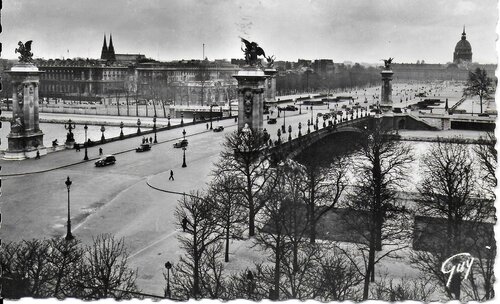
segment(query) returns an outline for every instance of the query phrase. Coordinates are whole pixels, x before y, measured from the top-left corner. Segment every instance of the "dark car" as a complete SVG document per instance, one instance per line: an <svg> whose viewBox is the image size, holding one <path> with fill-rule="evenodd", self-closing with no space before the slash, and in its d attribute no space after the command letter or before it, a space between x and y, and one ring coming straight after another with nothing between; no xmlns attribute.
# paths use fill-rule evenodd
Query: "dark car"
<svg viewBox="0 0 500 304"><path fill-rule="evenodd" d="M188 142L187 139L182 139L184 140L179 140L178 142L174 143L173 147L176 148L180 148L188 146Z"/></svg>
<svg viewBox="0 0 500 304"><path fill-rule="evenodd" d="M150 151L151 149L151 145L149 144L141 144L140 146L136 148L136 152L141 152Z"/></svg>
<svg viewBox="0 0 500 304"><path fill-rule="evenodd" d="M218 126L212 130L214 131L212 132L221 132L225 129L224 128L223 126Z"/></svg>
<svg viewBox="0 0 500 304"><path fill-rule="evenodd" d="M285 109L287 111L293 111L300 110L295 106L291 105L287 105Z"/></svg>
<svg viewBox="0 0 500 304"><path fill-rule="evenodd" d="M116 160L115 156L111 155L109 155L100 159L95 162L95 166L98 167L106 166L108 165L115 164Z"/></svg>
<svg viewBox="0 0 500 304"><path fill-rule="evenodd" d="M275 118L271 118L267 120L267 123L270 124L276 124L277 123L277 119Z"/></svg>

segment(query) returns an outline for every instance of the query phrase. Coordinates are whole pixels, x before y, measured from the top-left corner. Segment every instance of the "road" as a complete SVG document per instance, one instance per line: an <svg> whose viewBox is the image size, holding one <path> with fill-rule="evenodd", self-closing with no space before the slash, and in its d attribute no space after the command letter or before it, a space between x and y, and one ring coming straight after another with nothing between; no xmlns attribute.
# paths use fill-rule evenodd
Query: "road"
<svg viewBox="0 0 500 304"><path fill-rule="evenodd" d="M217 124L225 126L224 132L216 133L207 130L204 124L185 127L189 143L186 153L187 168L182 168L182 149L173 149L172 144L182 137L181 129L168 130L158 133L158 142L149 152L137 153L133 150L140 142L140 137L109 143L102 146L105 154L116 154L117 164L97 169L91 161L82 163L83 153L72 150L52 153L39 160L32 159L19 162L0 161L2 168L2 209L3 221L0 233L4 242L36 238L63 237L66 231L67 191L64 183L68 175L73 182L71 189L71 211L73 235L85 244L91 243L93 237L102 233L110 233L125 239L130 255L129 264L138 270L138 285L144 292L161 295L164 287L163 266L166 261L176 262L183 253L176 240L180 228L174 219L174 211L178 201L184 192L203 189L210 180L213 163L217 161L225 134L237 130L233 120L224 120ZM302 107L302 115L298 111L286 113L286 125L292 125L294 137L298 134L297 124L301 121L304 135L307 130L307 121L311 116L311 112ZM277 124L264 126L275 140L278 128L283 124L283 112ZM97 147L91 147L88 154L92 160L98 158ZM313 117L319 112L327 112L327 106L314 106ZM168 180L170 170L174 171L175 181Z"/></svg>

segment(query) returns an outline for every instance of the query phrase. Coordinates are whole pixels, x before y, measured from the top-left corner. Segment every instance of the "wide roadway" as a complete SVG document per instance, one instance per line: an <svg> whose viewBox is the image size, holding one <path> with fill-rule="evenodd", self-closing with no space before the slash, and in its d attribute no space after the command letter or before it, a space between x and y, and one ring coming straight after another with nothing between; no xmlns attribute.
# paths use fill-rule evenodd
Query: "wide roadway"
<svg viewBox="0 0 500 304"><path fill-rule="evenodd" d="M106 154L116 154L117 164L97 169L93 161L78 163L83 158L83 150L77 154L74 150L52 153L39 160L28 160L20 162L1 161L2 175L16 173L28 173L34 171L49 170L41 173L2 177L2 218L1 238L4 242L35 238L64 237L66 232L67 210L67 190L64 182L69 175L73 182L70 192L72 228L73 235L86 244L90 244L95 236L102 233L109 233L124 238L130 255L128 264L138 270L138 285L144 292L162 295L165 282L163 275L165 261L175 262L184 252L179 248L176 236L180 233L180 228L174 217L175 208L183 193L204 188L211 179L211 171L219 156L224 135L237 129L233 120L226 120L213 124L226 126L222 133L207 132L205 124L185 127L189 143L186 153L187 167L182 169L182 149L173 149L172 144L182 136L182 128L158 133L159 144L154 145L150 152L137 153L132 149L140 144L140 137L106 144L102 146ZM297 134L298 121L302 123L302 134L307 132L307 122L312 113L303 106L301 116L298 111L286 113L286 125L292 125L294 138ZM276 125L263 125L276 140L277 129L283 124L283 112ZM314 107L313 118L318 112L327 113L326 106ZM89 149L90 158L97 158L97 146ZM168 181L170 170L174 171L174 181ZM288 138L288 133L281 138ZM66 165L70 167L57 168Z"/></svg>

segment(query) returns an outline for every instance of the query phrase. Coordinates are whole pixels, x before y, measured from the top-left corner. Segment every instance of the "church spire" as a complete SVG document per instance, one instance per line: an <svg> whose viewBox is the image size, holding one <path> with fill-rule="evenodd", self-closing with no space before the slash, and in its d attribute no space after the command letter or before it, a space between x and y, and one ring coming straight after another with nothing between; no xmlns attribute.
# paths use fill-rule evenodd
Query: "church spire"
<svg viewBox="0 0 500 304"><path fill-rule="evenodd" d="M106 60L108 59L108 49L106 41L106 37L104 33L104 38L101 54L101 59Z"/></svg>
<svg viewBox="0 0 500 304"><path fill-rule="evenodd" d="M112 40L112 36L110 33L110 39L108 51L108 60L115 60L115 53Z"/></svg>

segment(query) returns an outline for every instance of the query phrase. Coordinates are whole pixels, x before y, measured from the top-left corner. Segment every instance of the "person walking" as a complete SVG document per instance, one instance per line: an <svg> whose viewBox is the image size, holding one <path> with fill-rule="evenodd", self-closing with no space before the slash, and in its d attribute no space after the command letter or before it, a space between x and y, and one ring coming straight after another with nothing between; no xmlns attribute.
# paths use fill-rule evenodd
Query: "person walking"
<svg viewBox="0 0 500 304"><path fill-rule="evenodd" d="M99 148L99 155L102 155L103 153L103 149L101 148Z"/></svg>
<svg viewBox="0 0 500 304"><path fill-rule="evenodd" d="M174 174L172 169L170 172L170 175L169 180L172 180L173 182L174 178Z"/></svg>
<svg viewBox="0 0 500 304"><path fill-rule="evenodd" d="M152 137L149 137L149 143L151 143L152 145L153 141Z"/></svg>
<svg viewBox="0 0 500 304"><path fill-rule="evenodd" d="M37 149L36 156L35 158L37 159L40 159L40 153Z"/></svg>

